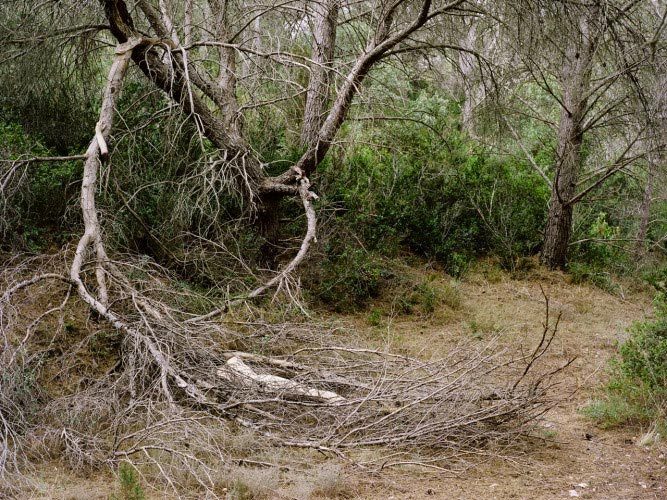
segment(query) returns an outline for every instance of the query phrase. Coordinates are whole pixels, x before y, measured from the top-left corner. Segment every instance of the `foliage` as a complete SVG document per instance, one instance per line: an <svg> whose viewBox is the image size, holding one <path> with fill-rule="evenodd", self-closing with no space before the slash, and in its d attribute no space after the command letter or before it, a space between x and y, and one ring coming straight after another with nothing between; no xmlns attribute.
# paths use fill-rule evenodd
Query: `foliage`
<svg viewBox="0 0 667 500"><path fill-rule="evenodd" d="M542 180L522 164L495 158L482 148L468 143L455 129L447 128L453 106L447 101L423 97L418 106L430 106L434 114L432 120L438 128L444 128L447 137L435 137L433 131L422 125L409 122L397 124L390 123L366 132L377 140L392 140L383 147L363 145L354 146L338 161L333 161L324 170L322 182L327 202L341 211L340 221L347 227L353 227L371 250L381 249L382 253L395 252L402 247L418 254L441 261L450 273L456 276L464 273L471 259L481 255L498 254L505 266L511 268L518 257L535 253L539 247L548 191Z"/></svg>
<svg viewBox="0 0 667 500"><path fill-rule="evenodd" d="M0 121L0 160L7 160L0 164L3 172L8 172L17 165L12 181L3 195L8 197L1 201L3 213L0 219L0 233L7 237L5 241L15 247L38 251L54 240L60 245L73 225L73 221L68 218L68 211L74 198L78 195L77 182L81 174L81 163L72 161L40 163L20 163L24 159L33 156L48 156L54 153L41 144L40 140L30 135L18 124Z"/></svg>
<svg viewBox="0 0 667 500"><path fill-rule="evenodd" d="M132 465L126 462L122 462L119 467L118 472L118 477L120 489L120 496L115 498L117 500L144 500L146 497L137 475L136 471Z"/></svg>
<svg viewBox="0 0 667 500"><path fill-rule="evenodd" d="M368 253L362 249L356 249L352 247L345 247L340 250L331 245L325 249L325 257L319 264L317 269L311 269L310 275L306 276L306 286L311 296L337 312L353 311L364 308L372 299L378 297L384 285L392 279L393 275L377 254Z"/></svg>
<svg viewBox="0 0 667 500"><path fill-rule="evenodd" d="M664 293L659 293L655 300L655 319L635 323L630 330L630 336L620 347L618 357L612 361L610 368L610 379L606 386L604 397L595 402L587 409L587 413L605 426L613 426L627 423L636 424L666 423L667 411L667 299Z"/></svg>
<svg viewBox="0 0 667 500"><path fill-rule="evenodd" d="M574 260L567 266L573 283L578 284L587 282L611 293L617 293L619 288L614 279L614 273L626 273L629 269L629 252L617 244L621 238L622 227L610 223L607 213L599 212L595 218L591 221L585 238L581 242L574 255Z"/></svg>

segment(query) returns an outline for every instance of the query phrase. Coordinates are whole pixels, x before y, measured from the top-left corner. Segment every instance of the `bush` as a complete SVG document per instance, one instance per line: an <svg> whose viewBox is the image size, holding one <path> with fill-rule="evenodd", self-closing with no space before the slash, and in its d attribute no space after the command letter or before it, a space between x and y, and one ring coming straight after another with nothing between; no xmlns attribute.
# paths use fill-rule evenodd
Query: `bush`
<svg viewBox="0 0 667 500"><path fill-rule="evenodd" d="M446 138L435 137L432 131L422 126L407 123L391 124L367 132L372 142L392 140L386 148L363 145L354 146L342 157L332 161L322 169L324 202L337 210L339 223L359 234L367 248L388 255L396 254L402 248L442 263L450 274L457 276L466 271L473 258L485 255L498 255L504 267L513 268L517 258L536 253L541 242L541 232L545 221L548 190L543 181L525 165L493 157L481 147L472 147L455 129L445 129ZM435 113L436 126L445 127L447 107L443 103L443 108Z"/></svg>
<svg viewBox="0 0 667 500"><path fill-rule="evenodd" d="M378 297L384 284L391 279L392 273L383 263L382 259L375 254L351 247L345 247L338 253L334 247L330 246L323 260L311 269L311 273L306 276L306 286L311 296L320 301L336 312L347 312L363 309L374 298Z"/></svg>
<svg viewBox="0 0 667 500"><path fill-rule="evenodd" d="M139 480L137 472L132 465L126 462L122 462L119 467L118 473L118 477L120 488L120 496L111 496L115 500L144 500L146 497Z"/></svg>
<svg viewBox="0 0 667 500"><path fill-rule="evenodd" d="M656 299L656 319L636 323L631 329L629 339L620 346L618 357L610 363L611 377L605 388L604 397L594 403L585 411L605 426L613 426L627 423L638 424L656 424L664 426L667 413L667 302L665 294L659 293Z"/></svg>
<svg viewBox="0 0 667 500"><path fill-rule="evenodd" d="M597 265L584 262L574 262L568 265L568 269L573 284L578 284L589 283L597 287L610 293L617 293L619 289L618 285L614 281L611 273L604 268Z"/></svg>
<svg viewBox="0 0 667 500"><path fill-rule="evenodd" d="M78 194L76 181L80 178L82 167L81 162L69 161L65 162L33 163L22 166L15 170L5 191L0 198L0 236L4 243L16 248L38 251L52 241L61 239L75 223L71 220L65 220L70 203ZM0 121L0 160L18 160L32 156L49 156L54 153L43 146L39 139L27 134L20 125ZM0 163L0 175L5 172L9 173L13 162ZM25 170L29 175L22 175Z"/></svg>

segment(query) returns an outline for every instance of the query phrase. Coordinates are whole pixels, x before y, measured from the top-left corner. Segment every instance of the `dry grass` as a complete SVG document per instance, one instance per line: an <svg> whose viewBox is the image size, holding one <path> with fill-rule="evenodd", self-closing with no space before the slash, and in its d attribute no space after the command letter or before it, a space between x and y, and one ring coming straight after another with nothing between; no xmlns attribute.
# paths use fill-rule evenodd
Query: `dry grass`
<svg viewBox="0 0 667 500"><path fill-rule="evenodd" d="M221 474L221 478L217 480L217 489L225 494L225 498L229 500L261 500L275 498L281 486L280 481L280 472L278 468L272 467L260 468L246 467L225 468Z"/></svg>
<svg viewBox="0 0 667 500"><path fill-rule="evenodd" d="M348 470L341 464L334 461L330 461L318 465L309 470L307 474L291 474L290 479L291 485L288 491L290 496L299 500L308 500L314 498L339 499L350 498L355 498L358 493L355 483L360 472Z"/></svg>

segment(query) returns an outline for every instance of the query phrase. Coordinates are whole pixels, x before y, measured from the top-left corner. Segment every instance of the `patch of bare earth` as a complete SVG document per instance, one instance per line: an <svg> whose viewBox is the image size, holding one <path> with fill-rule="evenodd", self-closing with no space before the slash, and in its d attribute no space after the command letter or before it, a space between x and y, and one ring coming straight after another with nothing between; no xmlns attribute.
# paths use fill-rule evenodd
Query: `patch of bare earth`
<svg viewBox="0 0 667 500"><path fill-rule="evenodd" d="M507 459L485 458L475 467L450 476L418 473L414 471L394 471L382 491L367 489L364 498L524 499L576 498L631 499L667 498L667 447L664 442L648 447L637 445L642 430L615 429L601 430L579 411L592 400L606 376L605 367L616 351L617 343L625 338L627 326L650 313L650 296L642 292L628 293L622 299L590 286L569 284L562 274L542 272L528 281L504 279L492 284L478 275L458 285L464 302L459 318L439 324L437 319L431 320L427 328L408 318L395 320L387 340L395 346L437 354L462 336L473 335L481 340L496 333L509 350L536 343L544 316L544 302L540 285L549 297L552 311L562 313L558 335L549 355L548 363L556 368L575 355L577 360L566 370L558 389L564 399L544 417L543 438L524 444Z"/></svg>

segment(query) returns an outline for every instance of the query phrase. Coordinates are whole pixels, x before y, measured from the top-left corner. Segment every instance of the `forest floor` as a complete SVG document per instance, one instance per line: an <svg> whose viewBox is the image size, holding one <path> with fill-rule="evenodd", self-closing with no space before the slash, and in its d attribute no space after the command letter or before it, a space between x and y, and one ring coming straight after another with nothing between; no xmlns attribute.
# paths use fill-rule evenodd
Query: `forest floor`
<svg viewBox="0 0 667 500"><path fill-rule="evenodd" d="M618 342L626 338L628 325L651 314L651 299L645 290L625 291L622 298L589 285L574 285L561 273L538 272L523 281L497 277L490 282L482 274L472 275L458 286L462 296L461 316L443 324L433 323L426 325L407 318L394 322L391 327L396 344L411 345L414 350L427 348L436 351L455 339L467 335L480 335L475 330L495 330L508 347L515 347L539 334L544 315L544 302L540 285L549 297L553 312L563 311L556 342L548 355L548 363L556 369L574 355L579 357L565 372L558 389L563 400L546 415L544 425L545 442L532 445L506 460L489 458L472 468L453 477L395 475L385 491L367 491L363 496L370 499L391 498L419 499L424 498L463 499L542 499L563 498L632 499L667 498L667 445L663 442L649 447L639 445L643 433L641 429L601 429L581 412L595 397L605 379L607 362L615 353Z"/></svg>
<svg viewBox="0 0 667 500"><path fill-rule="evenodd" d="M371 343L428 357L444 354L452 344L466 337L480 340L496 335L509 350L537 341L544 318L544 300L541 287L549 298L553 313L563 312L558 334L548 356L547 363L556 369L576 354L577 359L562 376L558 388L562 401L546 415L543 424L543 439L534 440L513 451L511 458L479 457L473 467L453 475L427 474L412 470L394 470L378 478L357 480L350 474L344 487L337 490L347 498L386 499L538 499L567 498L630 499L667 498L667 446L664 441L650 446L640 446L642 429L601 429L580 412L594 397L605 378L605 368L631 323L651 314L651 296L649 291L631 287L613 295L590 285L574 285L561 273L534 271L518 281L498 271L490 272L473 272L453 286L449 278L442 275L437 279L450 291L454 288L460 304L454 308L444 307L429 317L384 314L371 320L369 312L331 318L355 329ZM109 499L118 485L111 474L85 478L73 475L54 464L44 464L32 476L40 485L41 494L29 498L88 499ZM299 498L293 487L287 485L269 498Z"/></svg>

